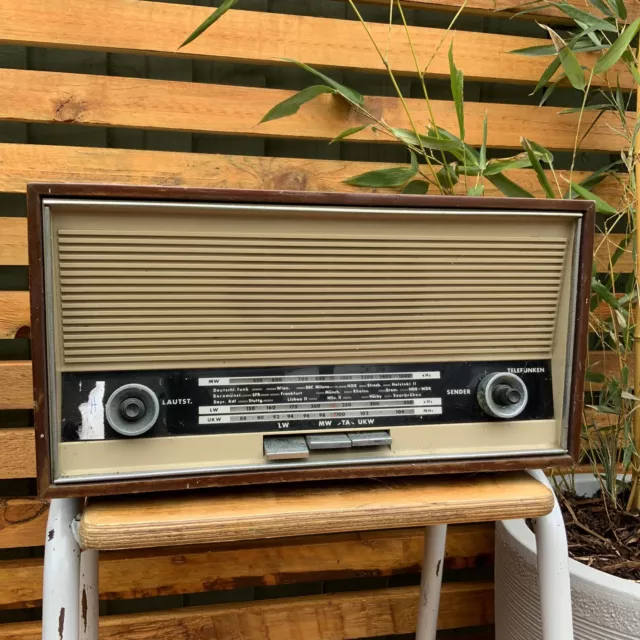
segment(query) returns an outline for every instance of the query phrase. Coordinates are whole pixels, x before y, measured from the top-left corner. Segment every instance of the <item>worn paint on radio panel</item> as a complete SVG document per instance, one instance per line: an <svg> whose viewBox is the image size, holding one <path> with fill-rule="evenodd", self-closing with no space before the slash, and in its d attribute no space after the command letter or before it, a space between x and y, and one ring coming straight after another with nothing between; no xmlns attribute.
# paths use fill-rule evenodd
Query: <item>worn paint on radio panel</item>
<svg viewBox="0 0 640 640"><path fill-rule="evenodd" d="M529 401L519 420L537 420L553 418L551 371L549 361L512 362L467 362L384 365L361 365L200 370L186 370L62 374L62 440L66 442L82 440L116 439L126 437L112 429L104 418L104 407L96 405L96 397L104 404L123 385L134 384L147 386L157 398L159 406L158 419L151 429L140 437L153 438L173 436L252 432L319 431L326 429L362 429L412 425L485 422L489 419L477 403L476 392L479 382L488 374L507 371L519 374L528 389ZM87 430L87 415L93 413L93 430ZM103 420L102 434L94 423ZM105 390L100 396L94 392L96 388Z"/></svg>

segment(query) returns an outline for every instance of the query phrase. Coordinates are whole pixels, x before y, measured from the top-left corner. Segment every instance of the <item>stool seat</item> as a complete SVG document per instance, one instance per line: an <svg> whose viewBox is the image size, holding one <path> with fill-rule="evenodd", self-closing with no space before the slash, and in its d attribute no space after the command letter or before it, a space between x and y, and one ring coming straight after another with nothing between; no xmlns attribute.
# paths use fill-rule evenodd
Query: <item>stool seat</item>
<svg viewBox="0 0 640 640"><path fill-rule="evenodd" d="M176 494L91 498L84 509L79 527L80 542L85 549L110 550L198 544L344 532L486 521L543 516L552 510L555 501L550 490L525 472L512 473L384 479L335 483L247 487Z"/></svg>

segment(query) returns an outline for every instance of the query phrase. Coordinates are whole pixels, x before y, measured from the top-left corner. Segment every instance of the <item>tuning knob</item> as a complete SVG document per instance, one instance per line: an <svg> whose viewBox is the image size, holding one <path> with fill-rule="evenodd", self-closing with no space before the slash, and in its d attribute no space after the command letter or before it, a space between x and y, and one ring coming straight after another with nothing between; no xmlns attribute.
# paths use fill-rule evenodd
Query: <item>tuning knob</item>
<svg viewBox="0 0 640 640"><path fill-rule="evenodd" d="M129 384L120 387L113 392L106 403L105 412L107 420L112 428L122 435L134 437L143 434L153 427L159 415L159 402L154 392L146 386L138 384Z"/></svg>
<svg viewBox="0 0 640 640"><path fill-rule="evenodd" d="M521 378L515 374L503 372L486 375L480 382L477 392L477 398L480 406L486 414L496 418L505 419L512 419L518 416L526 407L528 399L528 394L526 386Z"/></svg>

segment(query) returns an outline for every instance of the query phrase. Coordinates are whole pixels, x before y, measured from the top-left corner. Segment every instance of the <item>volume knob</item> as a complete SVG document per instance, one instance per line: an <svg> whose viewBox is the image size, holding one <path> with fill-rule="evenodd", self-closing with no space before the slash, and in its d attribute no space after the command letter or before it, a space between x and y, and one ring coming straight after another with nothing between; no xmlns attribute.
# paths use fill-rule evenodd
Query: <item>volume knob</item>
<svg viewBox="0 0 640 640"><path fill-rule="evenodd" d="M114 430L122 435L133 437L142 435L151 429L157 421L159 413L159 403L156 395L149 387L139 384L128 384L120 387L111 394L105 406L105 415L109 424Z"/></svg>
<svg viewBox="0 0 640 640"><path fill-rule="evenodd" d="M514 374L506 372L500 372L487 375L481 381L478 387L477 394L478 403L483 411L489 416L506 420L515 418L525 409L528 399L527 387L521 378Z"/></svg>

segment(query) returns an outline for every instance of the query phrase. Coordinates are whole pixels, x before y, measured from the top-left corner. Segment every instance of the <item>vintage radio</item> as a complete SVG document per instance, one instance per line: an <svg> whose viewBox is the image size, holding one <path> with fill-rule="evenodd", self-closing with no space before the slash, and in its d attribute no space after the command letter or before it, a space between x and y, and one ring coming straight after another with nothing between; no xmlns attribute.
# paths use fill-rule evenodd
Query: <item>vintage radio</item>
<svg viewBox="0 0 640 640"><path fill-rule="evenodd" d="M42 495L81 495L308 479L510 469L569 463L578 447L594 220L591 202L382 195L336 194L56 185L31 185L28 191L33 351L39 479Z"/></svg>

